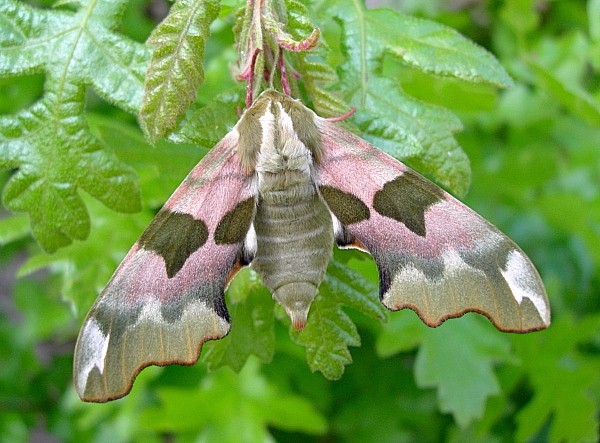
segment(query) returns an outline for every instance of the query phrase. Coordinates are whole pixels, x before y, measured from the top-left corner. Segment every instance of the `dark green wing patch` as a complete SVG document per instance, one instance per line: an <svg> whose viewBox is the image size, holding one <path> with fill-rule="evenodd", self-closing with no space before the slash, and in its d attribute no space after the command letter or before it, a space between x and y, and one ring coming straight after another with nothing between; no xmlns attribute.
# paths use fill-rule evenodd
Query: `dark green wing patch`
<svg viewBox="0 0 600 443"><path fill-rule="evenodd" d="M365 203L355 196L330 186L320 186L320 192L329 208L342 224L342 225L346 226L368 219L370 215L369 209Z"/></svg>
<svg viewBox="0 0 600 443"><path fill-rule="evenodd" d="M214 234L215 243L220 245L225 244L236 244L242 242L245 238L251 223L254 216L255 202L255 198L248 198L240 203L234 208L225 214L218 224Z"/></svg>
<svg viewBox="0 0 600 443"><path fill-rule="evenodd" d="M429 207L438 202L444 200L443 191L436 186L412 171L406 171L395 179L385 184L382 189L376 192L373 201L373 208L382 215L398 221L402 223L410 230L414 233L422 237L426 236L425 221L425 212Z"/></svg>
<svg viewBox="0 0 600 443"><path fill-rule="evenodd" d="M206 224L201 220L196 220L189 214L173 212L167 209L162 209L156 216L140 238L139 243L141 248L155 252L163 258L168 277L173 278L183 266L190 255L196 251L205 244L208 238L208 230Z"/></svg>

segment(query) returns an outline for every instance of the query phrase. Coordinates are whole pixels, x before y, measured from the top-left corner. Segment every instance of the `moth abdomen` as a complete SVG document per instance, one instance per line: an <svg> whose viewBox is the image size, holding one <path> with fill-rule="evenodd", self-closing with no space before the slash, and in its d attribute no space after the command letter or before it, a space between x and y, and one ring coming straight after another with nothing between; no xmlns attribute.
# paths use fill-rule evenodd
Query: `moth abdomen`
<svg viewBox="0 0 600 443"><path fill-rule="evenodd" d="M313 184L307 176L306 182L296 185L292 191L262 191L254 221L257 243L257 248L253 266L275 298L286 310L292 319L295 328L303 327L309 307L317 292L319 286L322 281L331 256L334 239L332 220L328 209L319 197Z"/></svg>

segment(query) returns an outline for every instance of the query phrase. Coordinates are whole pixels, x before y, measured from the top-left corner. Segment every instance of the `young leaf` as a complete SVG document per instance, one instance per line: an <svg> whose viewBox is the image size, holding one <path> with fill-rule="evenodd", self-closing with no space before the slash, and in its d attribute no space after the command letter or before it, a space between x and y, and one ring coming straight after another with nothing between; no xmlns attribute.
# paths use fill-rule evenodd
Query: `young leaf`
<svg viewBox="0 0 600 443"><path fill-rule="evenodd" d="M15 0L5 0L0 5L0 76L17 75L32 72L46 72L45 93L41 100L19 114L0 118L0 168L16 169L3 191L3 203L9 210L29 213L33 235L49 253L88 235L90 223L85 206L78 193L80 188L111 208L123 212L134 212L140 209L140 199L135 176L131 169L117 160L104 144L89 132L85 116L84 100L86 87L90 86L102 97L132 113L140 106L143 74L148 53L146 47L113 33L124 0L109 0L102 2L84 2L76 12L35 9Z"/></svg>
<svg viewBox="0 0 600 443"><path fill-rule="evenodd" d="M339 81L335 70L325 61L329 52L329 48L321 34L318 46L309 51L290 52L287 54L292 61L293 67L300 76L300 81L313 105L314 110L322 117L331 117L338 116L347 112L349 108L334 92L330 91L331 87L335 86ZM286 0L288 25L290 32L296 40L303 40L309 37L315 28L307 18L308 14L307 7L302 3L295 0Z"/></svg>
<svg viewBox="0 0 600 443"><path fill-rule="evenodd" d="M197 90L204 79L203 61L205 45L209 34L209 27L219 14L220 4L219 0L178 0L171 9L169 14L161 24L157 26L148 40L148 46L155 47L146 76L144 99L140 113L140 122L151 140L155 141L174 129L179 119L195 99Z"/></svg>
<svg viewBox="0 0 600 443"><path fill-rule="evenodd" d="M467 81L488 83L500 87L512 86L513 81L493 55L463 36L453 29L432 21L408 16L392 10L383 8L365 9L363 2L353 2L353 7L349 8L347 2L336 0L329 10L336 18L343 28L346 35L345 44L352 43L346 49L353 60L353 65L359 68L363 82L368 82L367 71L371 69L372 65L381 62L380 58L387 54L416 69L433 74L453 77Z"/></svg>
<svg viewBox="0 0 600 443"><path fill-rule="evenodd" d="M342 310L342 306L349 306L370 317L381 320L385 318L385 309L379 301L377 286L373 283L364 279L360 274L332 259L329 265L327 275L319 290L319 294L311 306L307 324L301 332L291 331L292 340L306 348L306 357L311 371L320 371L327 379L334 380L338 379L343 375L345 365L351 363L352 360L348 346L360 346L360 337L354 324L348 315Z"/></svg>

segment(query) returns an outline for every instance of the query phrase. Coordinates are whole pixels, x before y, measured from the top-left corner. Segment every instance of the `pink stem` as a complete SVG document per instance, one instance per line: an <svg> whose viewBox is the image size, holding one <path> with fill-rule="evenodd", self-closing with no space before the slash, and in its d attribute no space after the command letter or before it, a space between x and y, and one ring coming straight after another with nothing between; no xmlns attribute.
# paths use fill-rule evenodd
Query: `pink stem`
<svg viewBox="0 0 600 443"><path fill-rule="evenodd" d="M356 112L356 108L352 107L349 111L341 115L333 117L326 118L326 120L333 122L341 121L346 119L350 117Z"/></svg>
<svg viewBox="0 0 600 443"><path fill-rule="evenodd" d="M287 96L291 95L291 88L288 80L287 73L284 61L283 48L279 47L279 53L278 66L280 70L281 76L281 82L283 91Z"/></svg>

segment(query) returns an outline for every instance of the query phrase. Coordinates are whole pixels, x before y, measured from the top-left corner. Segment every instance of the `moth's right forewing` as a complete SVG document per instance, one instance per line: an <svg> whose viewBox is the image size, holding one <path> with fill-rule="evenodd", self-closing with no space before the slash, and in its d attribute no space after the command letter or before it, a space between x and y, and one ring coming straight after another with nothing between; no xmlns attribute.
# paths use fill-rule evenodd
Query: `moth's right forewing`
<svg viewBox="0 0 600 443"><path fill-rule="evenodd" d="M81 330L75 350L74 373L76 390L83 400L100 402L122 397L128 393L138 372L146 366L176 363L189 365L196 362L201 346L205 341L226 336L230 326L223 296L225 287L232 273L239 268L244 239L254 217L255 193L252 177L242 169L237 153L238 134L235 128L195 167L170 198L127 255L89 313Z"/></svg>
<svg viewBox="0 0 600 443"><path fill-rule="evenodd" d="M550 307L541 279L532 263L513 241L480 216L431 182L360 138L322 119L317 119L323 142L324 157L320 165L318 181L322 196L339 222L337 236L338 244L357 246L371 253L379 267L381 301L392 310L411 308L430 326L436 326L445 320L472 311L484 314L502 331L524 332L545 328L550 324Z"/></svg>

